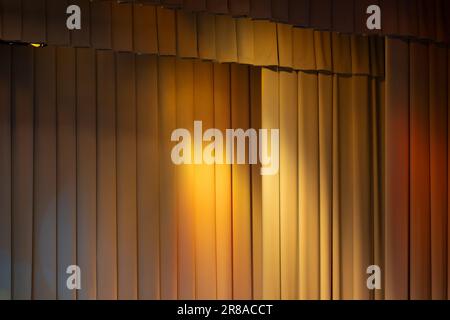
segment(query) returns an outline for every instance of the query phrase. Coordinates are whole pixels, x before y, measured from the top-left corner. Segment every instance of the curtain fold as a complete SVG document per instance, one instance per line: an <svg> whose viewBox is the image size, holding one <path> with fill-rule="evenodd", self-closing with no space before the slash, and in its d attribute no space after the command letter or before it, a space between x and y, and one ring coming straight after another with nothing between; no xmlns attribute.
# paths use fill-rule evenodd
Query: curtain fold
<svg viewBox="0 0 450 320"><path fill-rule="evenodd" d="M386 149L385 158L386 196L385 203L386 235L385 239L386 257L386 299L446 299L448 287L448 151L448 48L436 45L388 38L386 56L387 67L386 74L385 141Z"/></svg>
<svg viewBox="0 0 450 320"><path fill-rule="evenodd" d="M172 6L146 5L100 1L79 0L74 2L82 8L82 29L70 31L65 27L65 20L56 15L52 6L45 6L45 0L24 0L22 5L6 0L1 3L4 7L3 33L0 32L0 39L7 41L18 41L42 43L59 46L85 47L143 54L157 54L163 56L176 56L180 58L194 58L219 62L232 62L260 66L273 66L299 70L351 74L358 73L380 77L384 76L384 64L382 52L384 43L382 38L377 36L347 35L337 32L298 28L288 24L264 20L258 20L226 14L214 14L222 10L207 10L203 12L176 10ZM211 8L227 5L227 1L215 1ZM273 7L284 8L288 3L279 3ZM371 53L367 54L367 47L371 48ZM340 52L341 55L335 55L331 52ZM257 7L260 1L255 1Z"/></svg>
<svg viewBox="0 0 450 320"><path fill-rule="evenodd" d="M27 299L347 299L447 299L449 290L448 171L448 123L450 58L447 46L392 38L383 39L353 36L293 28L285 25L200 13L195 16L158 7L154 21L173 31L173 37L157 41L160 56L84 48L48 47L38 49L22 46L0 45L0 175L0 298ZM280 129L280 171L273 176L260 176L260 166L212 164L174 166L171 158L173 129L185 128L193 133L195 120L203 120L203 129ZM71 263L82 267L82 290L76 293L65 288L66 269ZM370 265L381 267L381 290L369 291L366 282ZM200 45L197 52L227 63L178 58L173 51L183 46L183 55L197 58L196 40ZM191 143L191 152L208 147L208 142ZM129 34L111 41L125 47ZM256 62L251 58L266 47L270 49ZM197 20L194 33L184 29ZM245 63L267 65L271 68L244 65ZM158 15L169 17L169 21L158 21Z"/></svg>
<svg viewBox="0 0 450 320"><path fill-rule="evenodd" d="M448 43L450 39L448 19L450 12L450 6L446 0L362 0L355 1L347 0L218 0L135 0L139 3L150 4L160 4L166 6L194 12L205 11L215 14L224 14L255 19L262 19L289 24L294 26L347 33L365 34L370 33L408 38L424 39L440 43ZM367 9L371 4L380 6L382 23L380 30L368 30L366 26L367 16Z"/></svg>
<svg viewBox="0 0 450 320"><path fill-rule="evenodd" d="M253 201L251 185L255 182L250 165L208 164L175 166L171 158L172 147L171 134L177 128L188 128L193 136L194 119L203 121L203 131L216 127L223 130L230 128L250 128L252 114L260 107L260 72L245 65L215 63L101 50L47 47L39 49L1 45L0 90L2 102L0 112L2 127L0 169L3 175L1 180L0 299L250 299L253 295L253 244ZM81 267L81 290L77 292L66 288L67 268L70 264ZM210 143L204 142L201 150Z"/></svg>
<svg viewBox="0 0 450 320"><path fill-rule="evenodd" d="M302 72L294 73L262 69L262 127L279 125L281 138L280 143L281 164L279 177L263 177L262 230L267 245L263 245L263 298L278 298L281 291L281 298L310 299L369 299L374 296L366 287L366 269L375 262L375 245L381 242L381 202L379 185L383 182L381 174L374 174L378 164L381 135L380 126L372 127L377 123L381 113L380 92L381 81L365 76L344 76ZM296 202L291 198L292 190L296 190L298 185ZM296 112L286 108L295 108L299 118L293 119ZM291 223L298 223L297 228L288 228ZM298 265L297 270L290 270L293 265ZM377 258L377 263L383 263Z"/></svg>

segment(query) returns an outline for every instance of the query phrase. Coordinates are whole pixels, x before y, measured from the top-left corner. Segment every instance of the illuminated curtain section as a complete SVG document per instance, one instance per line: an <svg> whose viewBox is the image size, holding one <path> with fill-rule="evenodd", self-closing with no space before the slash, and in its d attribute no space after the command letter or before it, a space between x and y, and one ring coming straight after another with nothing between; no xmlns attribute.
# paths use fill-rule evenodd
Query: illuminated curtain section
<svg viewBox="0 0 450 320"><path fill-rule="evenodd" d="M0 8L3 14L2 25L0 29L0 39L7 41L35 42L58 46L81 47L167 56L176 56L180 58L189 58L263 66L277 66L297 70L319 70L337 73L369 73L380 77L384 74L383 48L384 42L382 37L369 37L347 33L316 31L312 29L297 28L292 25L257 19L257 20L229 15L170 9L170 6L145 5L107 1L74 0L73 4L79 5L82 11L82 29L69 31L66 26L65 3L59 0L6 0L0 2ZM352 69L352 63L341 63L350 60L357 61L369 61L369 71ZM277 1L277 8L288 3L281 1ZM256 1L253 6L269 1ZM220 1L226 8L228 1ZM322 51L323 55L315 54Z"/></svg>
<svg viewBox="0 0 450 320"><path fill-rule="evenodd" d="M0 298L5 299L136 299L253 298L252 260L251 171L250 166L208 165L188 165L176 167L171 161L171 132L177 128L193 129L193 120L203 120L203 128L249 128L251 107L256 110L259 102L260 71L247 66L223 64L154 56L81 49L47 47L42 49L23 47L0 46L0 119L1 123L0 148ZM71 291L66 288L66 267L75 264L81 267L81 291Z"/></svg>
<svg viewBox="0 0 450 320"><path fill-rule="evenodd" d="M381 119L383 100L382 80L365 75L355 75L351 76L301 72L295 73L262 69L262 128L280 128L280 170L277 176L262 176L261 225L259 231L262 235L261 259L262 277L262 298L274 299L370 299L374 296L366 287L366 268L373 264L384 266L382 252L383 248L382 169L380 165L382 141Z"/></svg>
<svg viewBox="0 0 450 320"><path fill-rule="evenodd" d="M385 131L386 151L385 155L386 175L386 236L385 240L386 286L386 299L446 299L449 293L448 214L448 146L449 66L448 48L431 44L395 39L387 39L386 52L386 98Z"/></svg>

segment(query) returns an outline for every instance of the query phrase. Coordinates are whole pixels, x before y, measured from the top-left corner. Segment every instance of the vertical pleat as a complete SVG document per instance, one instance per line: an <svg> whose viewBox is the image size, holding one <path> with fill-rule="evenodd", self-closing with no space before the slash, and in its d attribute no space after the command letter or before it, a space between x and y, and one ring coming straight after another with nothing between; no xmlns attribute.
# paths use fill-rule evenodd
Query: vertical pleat
<svg viewBox="0 0 450 320"><path fill-rule="evenodd" d="M352 74L358 74L356 75L366 74L364 75L370 74L370 66L369 43L369 39L366 37L351 35L351 48L352 70Z"/></svg>
<svg viewBox="0 0 450 320"><path fill-rule="evenodd" d="M292 35L293 31L291 26L286 24L277 24L278 55L279 59L279 67L285 67L292 68L293 64L293 40Z"/></svg>
<svg viewBox="0 0 450 320"><path fill-rule="evenodd" d="M353 299L354 287L353 279L355 270L353 266L354 250L353 246L354 242L354 219L353 214L354 210L353 201L353 173L354 163L352 157L353 145L353 120L352 103L348 103L352 100L352 77L342 76L338 76L338 111L336 115L338 118L338 131L336 139L339 139L339 163L338 167L339 173L339 213L341 256L341 261L340 265L341 271L340 278L342 299Z"/></svg>
<svg viewBox="0 0 450 320"><path fill-rule="evenodd" d="M178 277L179 281L178 288L178 299L195 299L195 281L196 277L195 256L195 202L193 201L195 194L191 184L194 180L195 167L191 164L186 164L177 167L177 193L179 225L178 230ZM194 63L190 61L177 60L176 65L176 85L177 93L176 97L177 109L176 115L177 127L187 129L193 133L194 123ZM192 142L190 146L192 152Z"/></svg>
<svg viewBox="0 0 450 320"><path fill-rule="evenodd" d="M159 140L158 95L158 61L156 56L142 55L136 57L137 136L137 177L138 243L138 287L140 299L158 299L160 295L160 227L159 203L160 199L159 181Z"/></svg>
<svg viewBox="0 0 450 320"><path fill-rule="evenodd" d="M417 36L419 31L418 20L417 18L418 14L417 10L418 8L417 2L422 0L398 0L398 23L399 27L398 31L403 35L408 36Z"/></svg>
<svg viewBox="0 0 450 320"><path fill-rule="evenodd" d="M435 12L436 24L436 38L438 42L445 42L448 30L446 28L446 19L447 21L446 15L445 0L436 0Z"/></svg>
<svg viewBox="0 0 450 320"><path fill-rule="evenodd" d="M215 173L216 177L215 184L216 236L217 274L217 299L232 299L233 295L233 275L232 258L233 254L232 241L232 175L231 166L225 164L225 153L222 158L223 164L215 164ZM214 64L214 127L218 129L223 133L226 129L231 128L231 119L230 74L230 66L226 64Z"/></svg>
<svg viewBox="0 0 450 320"><path fill-rule="evenodd" d="M87 49L78 49L77 54L77 160L78 165L77 174L77 246L77 258L78 264L84 273L81 284L84 289L78 296L81 299L95 299L96 295L96 249L95 245L96 233L96 164L96 110L95 105L96 101L95 88L95 60L94 51Z"/></svg>
<svg viewBox="0 0 450 320"><path fill-rule="evenodd" d="M216 57L217 61L222 62L233 62L237 61L237 57L236 26L235 20L231 17L222 15L223 16L215 16L215 40Z"/></svg>
<svg viewBox="0 0 450 320"><path fill-rule="evenodd" d="M436 0L416 0L418 3L418 10L419 16L418 14L419 26L419 37L427 39L436 39L436 13L435 9L436 5L435 4Z"/></svg>
<svg viewBox="0 0 450 320"><path fill-rule="evenodd" d="M299 232L299 298L306 300L314 300L320 298L320 264L319 195L319 133L318 92L318 78L316 74L312 74L301 72L298 73L298 182L299 222L298 220Z"/></svg>
<svg viewBox="0 0 450 320"><path fill-rule="evenodd" d="M352 73L352 63L351 40L351 35L345 35L333 32L332 35L332 50L333 70L335 73L350 74Z"/></svg>
<svg viewBox="0 0 450 320"><path fill-rule="evenodd" d="M353 299L367 299L371 296L366 284L366 271L367 267L373 264L372 218L371 175L371 160L370 121L371 113L370 106L369 79L365 76L353 76L352 81L353 129L353 208L353 230L354 234L353 243Z"/></svg>
<svg viewBox="0 0 450 320"><path fill-rule="evenodd" d="M333 68L332 65L332 61L331 38L331 32L314 32L314 40L316 65L316 69L320 71L326 71L331 72Z"/></svg>
<svg viewBox="0 0 450 320"><path fill-rule="evenodd" d="M263 250L262 255L262 299L280 299L281 295L280 270L280 226L279 203L279 174L274 175L262 175L262 246ZM279 78L277 72L266 69L262 69L262 85L261 92L262 96L261 113L261 128L268 129L275 129L279 128Z"/></svg>
<svg viewBox="0 0 450 320"><path fill-rule="evenodd" d="M33 129L34 118L33 99L33 51L26 47L13 47L12 54L12 83L13 87L12 94L12 210L12 271L13 299L32 299L32 263L33 219L33 142L34 138Z"/></svg>
<svg viewBox="0 0 450 320"><path fill-rule="evenodd" d="M0 150L2 150L0 157L0 175L2 178L0 182L0 300L8 300L12 298L12 215L11 198L12 194L11 185L12 180L11 135L11 116L12 112L11 107L11 71L11 47L4 45L0 45L0 59L3 63L0 64Z"/></svg>
<svg viewBox="0 0 450 320"><path fill-rule="evenodd" d="M408 267L409 261L409 239L409 149L409 68L408 63L409 55L407 42L401 40L388 38L386 42L386 69L391 71L386 74L385 142L385 211L386 240L385 249L385 271L386 299L408 299L409 271Z"/></svg>
<svg viewBox="0 0 450 320"><path fill-rule="evenodd" d="M76 188L77 186L76 179L77 172L76 153L76 77L75 50L70 48L57 48L57 55L56 67L57 95L57 200L57 266L58 276L57 280L58 288L58 299L71 300L76 299L76 292L68 289L66 285L67 276L66 269L69 265L76 265Z"/></svg>
<svg viewBox="0 0 450 320"><path fill-rule="evenodd" d="M116 144L117 142L116 133L116 96L110 93L116 91L116 78L115 56L113 52L103 51L98 51L97 56L97 160L98 165L97 172L97 189L98 193L97 204L97 249L98 247L97 258L98 263L97 296L100 299L117 299L118 295L117 274L117 180Z"/></svg>
<svg viewBox="0 0 450 320"><path fill-rule="evenodd" d="M57 287L56 283L57 279L56 271L57 267L56 259L56 217L56 119L56 51L54 47L47 47L35 52L35 77L39 79L35 84L35 120L34 181L33 254L33 299L56 299Z"/></svg>
<svg viewBox="0 0 450 320"><path fill-rule="evenodd" d="M447 270L447 227L448 219L447 215L448 207L447 199L448 187L447 174L448 170L447 165L447 151L448 146L447 135L448 125L447 94L447 50L432 45L429 47L430 75L430 91L429 95L430 119L430 162L431 228L431 280L432 294L431 298L443 300L447 298L446 286Z"/></svg>
<svg viewBox="0 0 450 320"><path fill-rule="evenodd" d="M215 20L215 15L210 14L206 13L199 13L197 16L197 22L198 44L198 54L201 59L212 60L216 59L216 43Z"/></svg>
<svg viewBox="0 0 450 320"><path fill-rule="evenodd" d="M300 70L316 70L316 59L314 41L314 31L310 29L293 28L293 68Z"/></svg>
<svg viewBox="0 0 450 320"><path fill-rule="evenodd" d="M252 261L253 267L252 271L253 285L253 299L262 299L263 295L262 272L263 266L262 215L262 179L259 166L255 165L251 166L252 210ZM251 67L250 70L250 100L251 108L250 112L251 122L251 127L257 129L261 128L261 122L262 118L261 114L262 104L261 97L262 95L261 68Z"/></svg>
<svg viewBox="0 0 450 320"><path fill-rule="evenodd" d="M333 111L332 107L333 91L333 84L331 75L318 74L318 81L319 103L318 105L319 121L319 170L320 174L319 181L319 204L320 214L319 218L320 222L320 299L325 300L331 299L332 287L332 237L332 167Z"/></svg>
<svg viewBox="0 0 450 320"><path fill-rule="evenodd" d="M97 290L96 285L97 281L96 244L96 230L97 226L96 221L96 204L97 200L96 195L97 182L96 175L96 98L95 55L93 50L89 49L77 49L77 161L77 263L81 270L81 287L84 290L78 291L78 299L95 299L97 295Z"/></svg>
<svg viewBox="0 0 450 320"><path fill-rule="evenodd" d="M182 57L191 58L195 58L198 56L197 49L197 22L196 15L192 13L188 13L180 10L177 13L177 45L178 55Z"/></svg>
<svg viewBox="0 0 450 320"><path fill-rule="evenodd" d="M277 33L276 24L272 22L262 21L254 21L254 54L253 65L270 66L274 66L278 65L278 56L277 37Z"/></svg>
<svg viewBox="0 0 450 320"><path fill-rule="evenodd" d="M133 10L133 38L134 50L138 53L158 53L157 23L156 20L156 9L154 6L150 6L134 5Z"/></svg>
<svg viewBox="0 0 450 320"><path fill-rule="evenodd" d="M430 245L430 159L429 153L430 149L429 96L429 71L428 64L422 61L428 61L428 49L426 45L417 43L410 43L410 166L410 273L410 299L429 299L431 295L431 271L430 264L431 260Z"/></svg>
<svg viewBox="0 0 450 320"><path fill-rule="evenodd" d="M396 34L398 31L398 15L397 0L379 0L380 6L382 10L381 20L383 32L387 34Z"/></svg>
<svg viewBox="0 0 450 320"><path fill-rule="evenodd" d="M375 265L380 266L381 270L385 270L385 188L385 126L385 80L380 80L373 78L371 80L371 110L372 158L372 171L373 179L372 183L373 193L373 229L374 235L373 239L374 243L373 254ZM374 299L382 301L385 297L385 273L381 274L381 290L375 290Z"/></svg>
<svg viewBox="0 0 450 320"><path fill-rule="evenodd" d="M297 138L298 140L297 115L298 95L297 74L294 72L280 72L279 76L280 88L280 187L280 234L281 298L290 300L298 298L298 203L297 199L298 193L298 178L297 171L298 161Z"/></svg>
<svg viewBox="0 0 450 320"><path fill-rule="evenodd" d="M160 146L159 153L160 157L159 162L159 187L160 197L159 201L160 219L160 266L161 274L160 278L161 294L162 299L177 299L177 222L176 197L173 191L176 190L176 184L175 169L170 156L171 152L171 146L170 139L172 131L176 128L176 89L175 58L164 57L159 59L158 70L158 101L159 123L159 134Z"/></svg>
<svg viewBox="0 0 450 320"><path fill-rule="evenodd" d="M112 2L112 13L111 17L112 29L112 49L116 51L133 51L133 8L132 4L120 4L117 2Z"/></svg>
<svg viewBox="0 0 450 320"><path fill-rule="evenodd" d="M112 49L112 42L113 38L112 31L112 6L111 2L95 2L90 5L91 15L91 19L93 22L91 25L91 44L93 48L100 49ZM74 38L74 34L81 31L73 31L72 36L72 44L74 44L74 39L78 38L76 35ZM82 20L82 31L86 26L86 22ZM86 14L85 12L83 16Z"/></svg>
<svg viewBox="0 0 450 320"><path fill-rule="evenodd" d="M340 94L339 90L338 75L333 75L333 90L332 113L332 192L332 300L340 300L342 295L341 284L341 244L340 239L341 235L340 226L341 226L340 219L340 187L339 182L340 176L339 163L340 165L339 157L340 153L339 150L340 146L339 135L339 129L340 127L338 113L339 98Z"/></svg>
<svg viewBox="0 0 450 320"><path fill-rule="evenodd" d="M157 6L157 18L158 40L159 55L176 55L176 26L175 11L165 8Z"/></svg>
<svg viewBox="0 0 450 320"><path fill-rule="evenodd" d="M251 248L251 198L250 189L251 185L250 176L250 167L248 163L249 152L246 152L247 156L247 164L237 164L237 158L232 166L232 207L233 213L232 217L233 249L233 298L239 300L248 299L252 299ZM249 78L249 70L247 66L233 64L231 67L231 127L235 129L243 129L245 132L249 127L250 123Z"/></svg>
<svg viewBox="0 0 450 320"><path fill-rule="evenodd" d="M255 51L254 50L254 22L250 19L246 19L242 18L236 20L236 26L237 48L237 54L238 62L242 64L253 64L254 62Z"/></svg>
<svg viewBox="0 0 450 320"><path fill-rule="evenodd" d="M215 198L214 188L215 182L215 173L214 166L205 164L197 164L195 168L195 181L193 185L195 194L194 198L195 204L196 246L195 250L196 256L196 299L215 299L217 295L216 248L216 231ZM194 91L194 116L195 120L202 121L203 132L214 127L213 68L213 64L206 62L194 62L194 85L196 89ZM194 141L194 148L200 147L200 151L210 142L202 142L198 147Z"/></svg>

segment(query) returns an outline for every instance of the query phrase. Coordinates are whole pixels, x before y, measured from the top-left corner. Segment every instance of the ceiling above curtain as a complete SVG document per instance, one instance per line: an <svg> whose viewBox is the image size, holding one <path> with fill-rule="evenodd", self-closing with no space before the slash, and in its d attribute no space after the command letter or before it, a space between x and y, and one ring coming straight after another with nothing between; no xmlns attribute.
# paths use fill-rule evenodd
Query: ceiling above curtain
<svg viewBox="0 0 450 320"><path fill-rule="evenodd" d="M131 52L207 60L309 71L318 71L342 74L361 74L375 76L384 76L384 40L380 37L374 36L348 35L339 33L292 27L291 25L264 20L256 20L209 13L170 9L159 6L124 3L120 4L115 1L101 1L91 2L87 0L69 1L80 5L82 12L82 28L78 31L69 31L66 27L66 19L65 10L68 2L59 0L2 0L0 9L3 13L1 39L5 41L21 41L29 43L44 43L57 46L90 47L97 49L105 49L123 52Z"/></svg>
<svg viewBox="0 0 450 320"><path fill-rule="evenodd" d="M135 3L155 3L167 6L182 8L191 11L204 11L219 14L229 14L235 16L244 16L256 19L262 19L285 23L296 26L347 33L353 33L360 34L373 33L423 39L446 43L450 42L450 2L446 0L134 0ZM382 30L370 31L366 28L366 20L368 16L366 12L367 7L374 4L380 6L382 19Z"/></svg>

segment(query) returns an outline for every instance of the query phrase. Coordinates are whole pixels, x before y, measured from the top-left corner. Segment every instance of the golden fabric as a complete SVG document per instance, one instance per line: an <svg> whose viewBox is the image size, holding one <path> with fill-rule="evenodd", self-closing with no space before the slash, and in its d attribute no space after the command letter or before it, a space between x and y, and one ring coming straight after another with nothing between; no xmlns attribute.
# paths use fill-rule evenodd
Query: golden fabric
<svg viewBox="0 0 450 320"><path fill-rule="evenodd" d="M44 17L47 8L44 0L32 0L33 5L13 6L8 0L8 9L4 15L4 32L0 34L0 39L44 43L50 45L107 49L122 52L133 52L143 54L158 54L164 56L176 56L182 58L195 58L220 62L232 62L260 66L276 66L298 70L322 71L351 74L358 73L380 77L384 76L384 66L383 55L373 53L383 52L383 38L355 35L351 36L351 46L347 45L350 37L336 32L324 32L307 29L295 28L290 25L263 20L255 20L227 15L216 15L212 13L183 11L152 5L143 5L101 1L93 2L82 0L78 1L82 8L82 29L70 31L65 27L65 21L53 12L47 13L47 18L33 19L28 16ZM335 51L339 51L341 55L331 55ZM372 53L366 56L368 46ZM21 11L26 11L22 21Z"/></svg>
<svg viewBox="0 0 450 320"><path fill-rule="evenodd" d="M293 73L262 69L262 127L279 127L281 138L280 147L281 161L279 177L262 177L262 243L263 297L271 299L369 299L372 295L366 286L366 269L369 265L382 263L373 254L375 246L379 246L383 236L377 228L381 222L381 200L378 195L382 180L377 171L381 134L378 123L381 111L381 81L365 76L344 76L301 72Z"/></svg>
<svg viewBox="0 0 450 320"><path fill-rule="evenodd" d="M158 299L211 299L252 298L252 283L251 182L249 165L198 165L176 166L172 163L170 137L173 130L180 127L193 128L193 120L202 120L205 128L245 128L249 126L251 104L258 108L260 99L253 87L260 85L260 73L247 66L214 63L89 49L12 47L2 44L0 90L2 102L0 111L2 156L0 161L1 183L0 297L19 299ZM80 265L82 272L82 289L76 294L66 288L66 267L73 264Z"/></svg>
<svg viewBox="0 0 450 320"><path fill-rule="evenodd" d="M445 299L449 296L448 167L448 123L450 58L447 46L390 38L380 38L295 28L290 25L207 13L194 13L158 7L79 0L97 23L80 32L48 28L54 21L31 20L28 13L48 10L37 0L24 16L23 25L3 14L2 38L71 46L50 46L38 49L22 46L0 46L0 298L123 299ZM193 120L202 120L205 128L280 128L280 171L274 176L261 176L258 165L173 165L170 155L173 144L169 137L175 128L193 129ZM82 270L82 290L76 293L65 288L67 265L78 264ZM366 288L367 266L381 266L382 290L371 291ZM277 22L290 13L277 6L270 10L259 7L254 13L260 18L275 13ZM210 12L225 13L224 1L208 1ZM427 30L424 21L416 26L400 20L400 28ZM229 0L233 11L244 13L251 8ZM1 1L14 13L23 10L12 1ZM317 24L327 15L322 13L312 21ZM320 3L310 9L317 14ZM195 0L185 2L195 8ZM306 19L299 12L295 19Z"/></svg>

